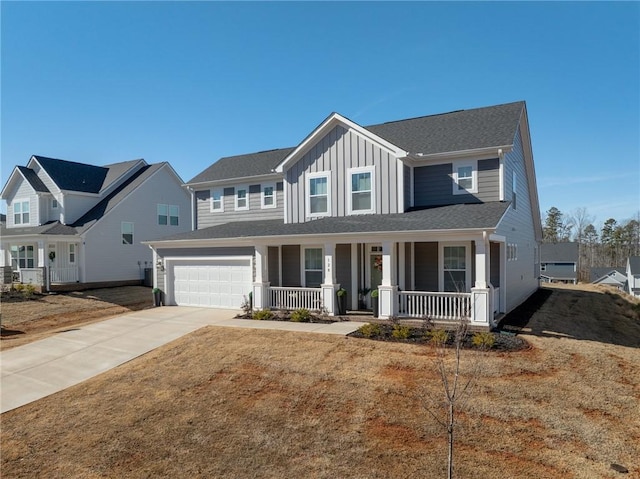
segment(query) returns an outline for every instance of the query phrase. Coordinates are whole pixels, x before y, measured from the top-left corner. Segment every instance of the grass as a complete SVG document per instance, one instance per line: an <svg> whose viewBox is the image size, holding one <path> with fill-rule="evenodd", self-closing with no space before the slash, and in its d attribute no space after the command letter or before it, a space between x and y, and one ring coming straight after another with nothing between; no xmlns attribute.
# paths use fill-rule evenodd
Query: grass
<svg viewBox="0 0 640 479"><path fill-rule="evenodd" d="M430 348L423 345L275 331L239 330L211 327L180 339L141 358L70 389L2 415L2 477L96 477L337 478L417 478L445 476L446 456L445 437L420 404L425 389L439 391ZM618 478L610 463L624 464L632 477L640 476L640 377L637 373L640 349L623 343L631 330L640 340L640 319L628 316L609 318L606 327L621 328L601 342L571 335L565 322L577 319L557 317L555 329L547 307L573 301L575 290L556 290L531 318L524 336L532 347L519 352L483 354L475 351L463 351L465 369L483 360L483 375L472 397L460 414L460 434L455 457L458 477L505 478ZM570 308L591 336L605 311L624 306L616 297L594 291Z"/></svg>

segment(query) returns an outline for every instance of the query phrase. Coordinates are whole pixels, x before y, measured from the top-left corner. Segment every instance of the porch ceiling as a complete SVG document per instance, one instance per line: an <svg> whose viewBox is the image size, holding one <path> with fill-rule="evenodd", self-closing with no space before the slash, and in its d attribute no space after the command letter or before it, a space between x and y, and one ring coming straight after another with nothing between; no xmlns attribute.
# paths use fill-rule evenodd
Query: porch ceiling
<svg viewBox="0 0 640 479"><path fill-rule="evenodd" d="M398 214L374 215L363 215L340 217L329 217L303 223L284 224L282 220L266 220L235 222L215 226L165 238L150 242L154 244L161 242L216 239L305 236L315 235L385 233L396 234L400 232L442 231L482 229L496 229L510 202L490 202L488 203L451 205L424 209Z"/></svg>

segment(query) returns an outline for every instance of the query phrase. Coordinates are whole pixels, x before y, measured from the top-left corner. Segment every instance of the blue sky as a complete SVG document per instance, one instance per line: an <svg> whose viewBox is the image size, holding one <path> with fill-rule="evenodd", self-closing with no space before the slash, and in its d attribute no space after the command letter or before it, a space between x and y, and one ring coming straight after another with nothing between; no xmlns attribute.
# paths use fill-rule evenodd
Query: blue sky
<svg viewBox="0 0 640 479"><path fill-rule="evenodd" d="M169 161L186 182L220 157L296 145L333 110L362 125L521 100L527 100L542 216L553 205L566 214L585 207L598 226L610 217L623 222L640 212L640 4L633 2L413 2L237 3L199 2L1 2L1 160L3 185L16 164L23 165L35 154L100 165L142 157L151 163Z"/></svg>

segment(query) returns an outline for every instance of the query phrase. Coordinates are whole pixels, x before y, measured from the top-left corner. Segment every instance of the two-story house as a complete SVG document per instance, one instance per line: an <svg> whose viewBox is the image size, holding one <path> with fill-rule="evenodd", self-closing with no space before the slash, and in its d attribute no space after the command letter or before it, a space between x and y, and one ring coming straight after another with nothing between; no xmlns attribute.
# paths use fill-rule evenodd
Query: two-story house
<svg viewBox="0 0 640 479"><path fill-rule="evenodd" d="M558 283L577 284L578 280L579 263L579 244L575 242L562 242L558 243L544 243L540 245L540 276L542 281L548 283Z"/></svg>
<svg viewBox="0 0 640 479"><path fill-rule="evenodd" d="M145 267L152 268L152 251L140 241L192 230L190 194L182 187L182 180L168 163L148 164L142 159L100 166L36 156L32 156L26 166L15 167L0 195L7 203L7 217L1 228L0 266L3 271L4 282L15 280L52 289L75 289L82 285L140 283Z"/></svg>
<svg viewBox="0 0 640 479"><path fill-rule="evenodd" d="M364 127L334 112L295 147L222 158L185 184L192 193L196 230L153 242L156 285L164 290L167 304L238 308L251 291L254 308L325 309L330 314L336 313L336 290L346 289L350 309L357 309L363 292L377 289L381 317L430 317L437 320L470 317L474 325L489 326L497 315L510 311L538 288L538 245L541 240L541 225L529 128L525 102L514 103L421 117Z"/></svg>

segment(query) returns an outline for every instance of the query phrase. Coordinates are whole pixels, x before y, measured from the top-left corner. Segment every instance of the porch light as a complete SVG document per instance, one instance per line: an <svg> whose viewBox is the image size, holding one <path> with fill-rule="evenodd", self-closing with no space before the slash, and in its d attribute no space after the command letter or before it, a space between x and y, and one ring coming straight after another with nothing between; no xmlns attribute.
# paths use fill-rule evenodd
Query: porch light
<svg viewBox="0 0 640 479"><path fill-rule="evenodd" d="M156 264L156 266L159 271L163 272L165 271L164 262L162 258L158 258Z"/></svg>

